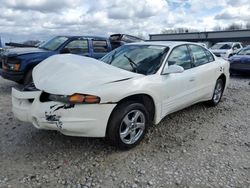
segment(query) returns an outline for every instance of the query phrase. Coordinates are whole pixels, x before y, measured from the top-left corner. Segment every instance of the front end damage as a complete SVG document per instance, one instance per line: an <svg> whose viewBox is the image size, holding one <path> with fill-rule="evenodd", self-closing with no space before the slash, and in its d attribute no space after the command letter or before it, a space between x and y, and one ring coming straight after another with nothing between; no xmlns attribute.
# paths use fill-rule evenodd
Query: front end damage
<svg viewBox="0 0 250 188"><path fill-rule="evenodd" d="M39 99L43 91L20 91L14 88L12 90L12 109L15 117L22 121L32 123L37 129L55 130L59 131L63 134L71 136L101 137L105 137L106 129L109 117L116 104L68 104L60 102L50 101L43 102Z"/></svg>

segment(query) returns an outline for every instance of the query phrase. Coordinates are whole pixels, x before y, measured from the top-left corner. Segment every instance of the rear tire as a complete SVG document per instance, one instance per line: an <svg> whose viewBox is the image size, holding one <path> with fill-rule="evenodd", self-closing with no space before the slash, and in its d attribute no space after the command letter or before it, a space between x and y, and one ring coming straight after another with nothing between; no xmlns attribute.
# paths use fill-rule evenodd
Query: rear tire
<svg viewBox="0 0 250 188"><path fill-rule="evenodd" d="M147 110L143 104L138 103L134 101L130 101L119 104L111 115L107 129L107 133L106 135L111 144L123 150L132 148L139 144L140 142L144 137L147 131L149 124L149 114Z"/></svg>
<svg viewBox="0 0 250 188"><path fill-rule="evenodd" d="M209 101L207 101L207 105L210 106L214 107L218 105L222 97L225 85L225 84L222 79L219 78L216 82L214 90L212 99Z"/></svg>

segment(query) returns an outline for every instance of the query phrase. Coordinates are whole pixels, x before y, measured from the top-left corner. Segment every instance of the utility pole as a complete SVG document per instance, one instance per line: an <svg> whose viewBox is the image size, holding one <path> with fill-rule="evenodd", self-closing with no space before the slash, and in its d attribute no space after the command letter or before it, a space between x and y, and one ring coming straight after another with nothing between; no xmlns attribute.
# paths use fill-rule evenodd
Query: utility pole
<svg viewBox="0 0 250 188"><path fill-rule="evenodd" d="M0 48L2 48L2 44L1 37L0 35Z"/></svg>

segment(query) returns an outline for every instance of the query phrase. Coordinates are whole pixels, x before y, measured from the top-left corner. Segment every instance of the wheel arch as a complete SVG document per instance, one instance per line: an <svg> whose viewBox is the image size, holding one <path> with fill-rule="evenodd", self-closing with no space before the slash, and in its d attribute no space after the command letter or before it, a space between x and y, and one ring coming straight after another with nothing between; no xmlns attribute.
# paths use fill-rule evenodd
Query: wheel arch
<svg viewBox="0 0 250 188"><path fill-rule="evenodd" d="M154 122L156 114L156 105L154 100L153 97L147 94L143 93L139 94L134 94L126 97L118 101L116 106L112 111L108 120L107 128L106 130L106 134L107 136L107 131L110 120L113 114L119 105L120 104L121 104L128 101L133 101L138 102L142 104L143 104L148 111L150 116L150 121L153 122Z"/></svg>
<svg viewBox="0 0 250 188"><path fill-rule="evenodd" d="M28 63L26 66L25 70L25 74L26 74L31 70L38 64L41 62L31 62L33 63Z"/></svg>
<svg viewBox="0 0 250 188"><path fill-rule="evenodd" d="M224 73L220 75L217 80L220 79L223 81L224 85L223 92L227 83L225 82L227 82L226 75Z"/></svg>

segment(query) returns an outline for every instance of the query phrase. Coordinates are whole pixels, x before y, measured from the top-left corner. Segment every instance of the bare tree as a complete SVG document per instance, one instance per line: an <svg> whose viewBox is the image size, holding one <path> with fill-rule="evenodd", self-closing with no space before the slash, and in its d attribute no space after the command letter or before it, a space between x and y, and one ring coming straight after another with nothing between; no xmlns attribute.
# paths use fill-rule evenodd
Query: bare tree
<svg viewBox="0 0 250 188"><path fill-rule="evenodd" d="M222 31L224 29L220 28L222 27L218 25L214 27L213 30L216 31Z"/></svg>
<svg viewBox="0 0 250 188"><path fill-rule="evenodd" d="M146 40L145 35L144 37L143 33L139 33L136 35L135 36L141 39Z"/></svg>
<svg viewBox="0 0 250 188"><path fill-rule="evenodd" d="M245 29L250 29L250 22L247 22L245 27L247 28Z"/></svg>
<svg viewBox="0 0 250 188"><path fill-rule="evenodd" d="M224 29L225 31L238 30L243 29L243 25L241 24L233 23Z"/></svg>
<svg viewBox="0 0 250 188"><path fill-rule="evenodd" d="M164 29L160 32L163 34L171 34L176 32L172 29Z"/></svg>
<svg viewBox="0 0 250 188"><path fill-rule="evenodd" d="M179 28L168 29L164 29L160 32L163 34L168 34L183 33L195 32L199 31L195 29L191 29L183 27L184 28L181 27Z"/></svg>

